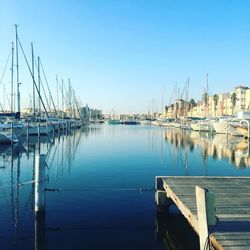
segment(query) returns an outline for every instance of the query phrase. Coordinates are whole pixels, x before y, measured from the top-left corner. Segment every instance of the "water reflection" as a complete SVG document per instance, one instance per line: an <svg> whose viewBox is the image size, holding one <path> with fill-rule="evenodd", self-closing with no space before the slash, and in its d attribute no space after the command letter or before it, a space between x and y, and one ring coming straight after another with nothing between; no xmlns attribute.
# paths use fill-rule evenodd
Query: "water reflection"
<svg viewBox="0 0 250 250"><path fill-rule="evenodd" d="M54 134L50 137L46 136L30 136L27 138L21 138L21 143L10 145L0 145L0 204L1 208L0 219L1 224L0 231L1 249L29 249L25 242L30 246L28 243L31 239L31 235L34 235L35 243L35 249L44 249L44 232L45 218L34 216L34 186L33 182L35 173L35 156L39 153L46 154L46 160L48 167L48 178L52 169L56 169L56 175L52 178L56 178L59 176L63 176L65 172L69 175L71 174L71 166L81 139L88 137L89 135L98 133L99 129L90 127L81 130L67 131L63 133Z"/></svg>
<svg viewBox="0 0 250 250"><path fill-rule="evenodd" d="M156 238L163 242L167 250L168 249L199 249L199 239L196 233L192 229L187 221L183 215L177 213L173 213L162 211L157 210L155 218L156 228Z"/></svg>
<svg viewBox="0 0 250 250"><path fill-rule="evenodd" d="M245 168L250 166L250 149L248 141L240 137L229 137L225 135L219 134L212 135L209 133L201 133L194 131L185 131L177 129L166 129L164 133L165 140L169 142L173 145L173 158L176 159L176 152L179 150L183 151L185 155L184 157L185 165L188 166L188 158L187 156L188 152L191 152L198 148L202 149L201 150L201 154L205 168L207 167L207 162L209 157L216 159L225 159L238 168ZM174 164L175 159L172 163Z"/></svg>
<svg viewBox="0 0 250 250"><path fill-rule="evenodd" d="M236 165L243 167L242 160L246 164L248 146L242 138L226 138L226 136L214 136L184 131L154 127L137 127L106 126L92 126L82 130L75 130L55 133L49 137L43 135L38 142L37 136L22 139L21 145L5 146L0 147L0 205L0 243L2 249L39 249L56 249L57 243L63 241L64 249L70 249L67 244L75 244L75 248L86 243L86 249L93 249L93 243L100 244L95 249L103 247L103 241L108 245L112 242L116 247L106 249L119 249L125 234L127 241L127 249L161 249L164 241L167 249L172 244L178 245L183 242L185 234L177 239L178 231L175 220L169 215L156 214L156 226L157 236L161 244L154 237L155 228L154 224L155 212L153 192L124 192L108 191L108 189L139 188L149 188L154 186L154 177L158 175L200 175L207 174L208 164L210 168L209 174L217 175L224 174L238 174L238 170L226 162L212 159L226 159ZM47 192L46 214L44 218L34 216L34 184L24 184L34 179L34 173L35 157L37 153L46 154L48 181L46 188L60 188L60 193ZM104 188L106 192L77 192L77 189L95 189ZM96 241L96 235L100 236L102 241ZM241 162L237 159L241 154ZM250 169L241 172L248 173ZM53 230L59 227L63 230Z"/></svg>

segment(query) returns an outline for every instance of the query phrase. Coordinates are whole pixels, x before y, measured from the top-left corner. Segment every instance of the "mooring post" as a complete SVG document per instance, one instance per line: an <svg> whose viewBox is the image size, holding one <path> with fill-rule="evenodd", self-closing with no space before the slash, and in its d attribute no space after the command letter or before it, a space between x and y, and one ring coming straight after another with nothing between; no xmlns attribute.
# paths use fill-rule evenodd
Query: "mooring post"
<svg viewBox="0 0 250 250"><path fill-rule="evenodd" d="M46 169L45 154L38 154L40 155L36 155L35 164L35 212L44 212L45 210L45 192L46 174Z"/></svg>
<svg viewBox="0 0 250 250"><path fill-rule="evenodd" d="M208 226L216 225L217 220L215 215L215 211L214 202L215 204L214 194L204 189L197 186L196 187L196 194L197 212L199 236L200 246L200 250L204 250L207 244L208 246L209 242L209 237Z"/></svg>

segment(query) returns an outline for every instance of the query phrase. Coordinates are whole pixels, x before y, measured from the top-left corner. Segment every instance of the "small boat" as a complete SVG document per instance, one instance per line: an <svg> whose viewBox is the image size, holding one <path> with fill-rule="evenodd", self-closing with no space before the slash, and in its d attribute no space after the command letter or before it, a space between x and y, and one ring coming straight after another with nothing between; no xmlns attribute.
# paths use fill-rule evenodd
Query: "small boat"
<svg viewBox="0 0 250 250"><path fill-rule="evenodd" d="M213 126L210 121L204 121L196 123L191 123L191 129L195 131L206 132L211 132L211 130L214 131L214 130Z"/></svg>
<svg viewBox="0 0 250 250"><path fill-rule="evenodd" d="M116 125L121 124L121 121L118 119L109 119L111 120L107 120L106 123L110 125Z"/></svg>
<svg viewBox="0 0 250 250"><path fill-rule="evenodd" d="M124 125L138 125L141 124L137 121L133 120L126 120L128 121L124 121Z"/></svg>

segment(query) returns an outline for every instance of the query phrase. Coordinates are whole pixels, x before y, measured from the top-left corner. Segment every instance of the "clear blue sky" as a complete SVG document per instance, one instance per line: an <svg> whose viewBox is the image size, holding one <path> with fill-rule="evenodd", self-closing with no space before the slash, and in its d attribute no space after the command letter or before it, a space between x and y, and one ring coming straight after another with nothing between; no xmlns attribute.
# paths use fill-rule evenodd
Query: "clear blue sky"
<svg viewBox="0 0 250 250"><path fill-rule="evenodd" d="M208 0L198 1L156 0L68 0L8 1L0 0L0 74L2 74L10 48L10 44L14 37L14 23L19 24L19 35L27 55L30 57L30 42L34 42L36 56L40 55L48 78L55 96L55 75L66 80L69 76L82 102L109 112L113 109L117 112L146 112L150 101L154 98L154 102L161 108L163 86L165 103L168 104L175 82L182 89L188 77L190 77L190 96L196 99L200 99L205 85L205 74L209 73L209 87L211 94L229 91L238 84L250 85L250 1L236 0ZM28 96L31 91L31 79L22 58L20 62L21 68L20 77L21 83L22 106L26 105ZM5 84L9 86L9 69L4 80ZM0 97L2 100L2 85Z"/></svg>

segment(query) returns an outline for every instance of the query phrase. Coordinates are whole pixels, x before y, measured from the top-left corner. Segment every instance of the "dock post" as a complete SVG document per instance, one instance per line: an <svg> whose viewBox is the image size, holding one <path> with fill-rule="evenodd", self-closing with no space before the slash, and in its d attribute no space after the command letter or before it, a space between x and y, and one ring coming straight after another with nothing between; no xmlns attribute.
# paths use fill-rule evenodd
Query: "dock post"
<svg viewBox="0 0 250 250"><path fill-rule="evenodd" d="M14 140L13 131L13 122L11 122L11 145L13 146L14 141L12 140Z"/></svg>
<svg viewBox="0 0 250 250"><path fill-rule="evenodd" d="M196 200L197 208L198 226L199 234L200 250L206 249L206 245L209 244L209 237L208 226L213 225L215 225L217 220L216 221L214 202L214 194L209 192L209 191L204 189L197 186L196 187Z"/></svg>
<svg viewBox="0 0 250 250"><path fill-rule="evenodd" d="M35 164L35 212L44 212L45 210L45 193L46 169L45 154L38 154L40 155L36 155Z"/></svg>
<svg viewBox="0 0 250 250"><path fill-rule="evenodd" d="M27 123L27 130L26 128L27 137L29 137L29 120Z"/></svg>
<svg viewBox="0 0 250 250"><path fill-rule="evenodd" d="M156 176L155 181L155 200L158 210L165 209L169 210L168 209L173 203L169 197L167 195L166 191L164 191L162 177Z"/></svg>
<svg viewBox="0 0 250 250"><path fill-rule="evenodd" d="M45 248L45 214L43 213L37 213L35 217L35 244L34 249L37 250L44 250Z"/></svg>
<svg viewBox="0 0 250 250"><path fill-rule="evenodd" d="M226 135L228 138L228 119L226 122Z"/></svg>

